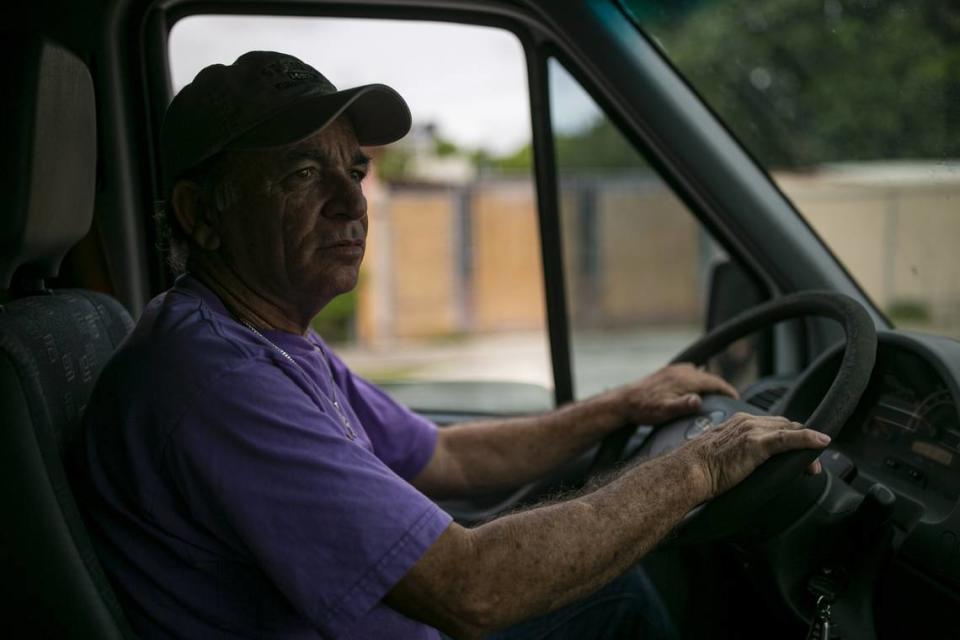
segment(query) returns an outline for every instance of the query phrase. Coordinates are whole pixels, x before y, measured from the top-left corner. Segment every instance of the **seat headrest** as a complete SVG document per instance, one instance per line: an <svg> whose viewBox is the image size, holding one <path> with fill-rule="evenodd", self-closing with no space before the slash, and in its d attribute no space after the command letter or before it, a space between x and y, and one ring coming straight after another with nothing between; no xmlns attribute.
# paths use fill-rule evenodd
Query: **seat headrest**
<svg viewBox="0 0 960 640"><path fill-rule="evenodd" d="M87 66L75 55L56 44L37 35L5 34L0 49L4 63L0 72L0 82L7 94L0 119L0 139L4 142L0 151L0 288L9 288L14 271L21 267L30 278L55 277L67 251L88 232L92 219L96 173L96 122L93 83Z"/></svg>

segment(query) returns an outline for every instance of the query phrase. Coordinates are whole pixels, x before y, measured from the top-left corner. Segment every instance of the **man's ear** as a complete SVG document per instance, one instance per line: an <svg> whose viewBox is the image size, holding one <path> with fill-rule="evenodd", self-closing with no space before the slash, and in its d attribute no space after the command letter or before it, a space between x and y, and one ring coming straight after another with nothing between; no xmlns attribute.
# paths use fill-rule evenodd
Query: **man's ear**
<svg viewBox="0 0 960 640"><path fill-rule="evenodd" d="M209 251L213 251L220 247L220 237L216 230L209 224L207 207L203 197L202 189L197 183L187 180L180 180L174 186L171 198L171 204L177 220L187 236L200 248Z"/></svg>

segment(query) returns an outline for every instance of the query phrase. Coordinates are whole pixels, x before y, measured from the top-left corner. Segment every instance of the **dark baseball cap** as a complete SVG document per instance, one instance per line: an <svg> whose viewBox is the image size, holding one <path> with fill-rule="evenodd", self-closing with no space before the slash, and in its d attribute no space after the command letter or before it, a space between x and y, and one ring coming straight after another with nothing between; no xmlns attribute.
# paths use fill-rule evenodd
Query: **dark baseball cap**
<svg viewBox="0 0 960 640"><path fill-rule="evenodd" d="M401 139L411 128L411 115L405 101L394 89L382 84L370 84L340 91L318 71L295 57L278 52L254 51L243 54L231 65L216 64L204 68L175 97L167 109L161 131L162 163L167 184L222 150L266 148L297 142L320 130L343 113L351 119L359 144L367 146L383 145Z"/></svg>

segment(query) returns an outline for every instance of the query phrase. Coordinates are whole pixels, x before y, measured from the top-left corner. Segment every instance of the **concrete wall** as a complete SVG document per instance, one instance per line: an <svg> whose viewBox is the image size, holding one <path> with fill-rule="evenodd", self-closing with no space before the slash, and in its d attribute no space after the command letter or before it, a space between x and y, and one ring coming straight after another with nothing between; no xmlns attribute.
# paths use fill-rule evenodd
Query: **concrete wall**
<svg viewBox="0 0 960 640"><path fill-rule="evenodd" d="M530 180L479 180L463 187L409 186L384 189L371 202L371 230L358 303L357 329L361 342L388 342L394 338L424 338L545 327L544 302L535 196ZM597 328L651 324L701 324L704 304L704 274L713 249L695 219L659 180L647 174L616 177L582 176L562 179L561 208L568 293L575 328ZM956 272L960 240L960 181L931 180L928 176L837 170L808 175L777 174L775 179L880 306L917 301L928 306L935 330L960 333L960 278Z"/></svg>
<svg viewBox="0 0 960 640"><path fill-rule="evenodd" d="M811 175L777 174L776 181L876 302L886 310L903 303L919 303L927 309L930 329L960 336L960 180L958 172L941 170L924 165L882 166L871 168L840 168Z"/></svg>
<svg viewBox="0 0 960 640"><path fill-rule="evenodd" d="M703 304L701 289L705 262L702 258L701 235L697 221L688 214L680 201L656 179L635 175L627 178L567 180L563 183L561 207L569 298L576 326L585 328L670 323L691 324L700 322Z"/></svg>
<svg viewBox="0 0 960 640"><path fill-rule="evenodd" d="M545 306L538 223L532 184L528 181L516 182L500 182L478 183L472 191L471 213L472 233L472 299L468 322L471 329L482 332L509 329L541 328L545 326Z"/></svg>
<svg viewBox="0 0 960 640"><path fill-rule="evenodd" d="M423 185L397 188L370 206L371 225L358 302L358 336L362 342L376 342L398 337L443 337L465 332L485 332L514 329L543 328L545 321L539 235L533 188L529 181L501 181L456 188Z"/></svg>

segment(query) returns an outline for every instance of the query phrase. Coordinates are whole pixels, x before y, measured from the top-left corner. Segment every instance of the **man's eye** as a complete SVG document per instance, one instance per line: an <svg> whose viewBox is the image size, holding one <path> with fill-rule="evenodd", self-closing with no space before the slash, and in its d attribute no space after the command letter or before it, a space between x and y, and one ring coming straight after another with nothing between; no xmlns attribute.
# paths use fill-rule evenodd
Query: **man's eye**
<svg viewBox="0 0 960 640"><path fill-rule="evenodd" d="M361 170L351 170L351 176L355 182L361 182L366 176L366 172Z"/></svg>
<svg viewBox="0 0 960 640"><path fill-rule="evenodd" d="M319 174L315 167L305 167L294 172L293 176L299 179L309 179L314 177Z"/></svg>

